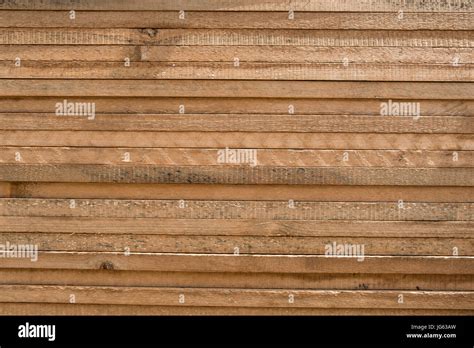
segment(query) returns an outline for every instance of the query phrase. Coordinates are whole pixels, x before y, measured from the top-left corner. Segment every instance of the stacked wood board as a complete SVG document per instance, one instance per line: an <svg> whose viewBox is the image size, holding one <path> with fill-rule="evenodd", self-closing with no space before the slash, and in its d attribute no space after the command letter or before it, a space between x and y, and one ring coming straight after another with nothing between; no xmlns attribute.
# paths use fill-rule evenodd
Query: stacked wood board
<svg viewBox="0 0 474 348"><path fill-rule="evenodd" d="M472 0L256 0L37 0L5 0L0 2L0 253L0 314L111 314L418 315L437 314L472 315L474 311L474 88L474 12Z"/></svg>

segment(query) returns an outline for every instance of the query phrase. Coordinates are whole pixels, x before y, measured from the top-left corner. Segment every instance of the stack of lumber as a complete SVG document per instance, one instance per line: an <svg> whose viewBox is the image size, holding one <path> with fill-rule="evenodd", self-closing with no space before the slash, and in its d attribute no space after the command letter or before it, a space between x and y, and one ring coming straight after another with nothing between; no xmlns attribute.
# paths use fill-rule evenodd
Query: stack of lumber
<svg viewBox="0 0 474 348"><path fill-rule="evenodd" d="M474 315L474 7L471 0L101 0L2 0L0 4L0 246L37 245L37 260L4 253L0 260L0 314L113 314L384 315ZM328 246L359 246L358 256L328 255ZM78 105L94 107L93 114L58 114L61 104L77 113ZM219 156L234 151L253 156L236 162Z"/></svg>

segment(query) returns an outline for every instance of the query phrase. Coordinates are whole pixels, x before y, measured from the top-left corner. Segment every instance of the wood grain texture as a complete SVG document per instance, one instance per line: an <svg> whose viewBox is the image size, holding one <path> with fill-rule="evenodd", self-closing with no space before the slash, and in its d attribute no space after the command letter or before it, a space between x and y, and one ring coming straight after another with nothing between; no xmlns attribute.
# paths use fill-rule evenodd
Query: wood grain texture
<svg viewBox="0 0 474 348"><path fill-rule="evenodd" d="M0 4L0 315L472 315L474 311L474 35L473 0L142 0L2 0ZM7 247L32 247L38 255L16 255L2 253ZM234 161L218 155L225 150L242 150L252 154ZM344 256L327 252L343 245ZM58 112L58 104L67 105L67 117ZM74 305L69 303L70 294L77 296ZM405 303L397 303L401 293Z"/></svg>
<svg viewBox="0 0 474 348"><path fill-rule="evenodd" d="M251 219L290 220L333 220L414 221L418 220L439 221L474 221L474 203L416 203L404 202L402 207L398 202L295 202L292 208L287 201L208 201L190 200L182 202L175 200L88 200L76 199L72 208L70 200L64 199L28 199L2 198L0 202L0 215L27 216L63 216L86 217L126 217L204 219Z"/></svg>
<svg viewBox="0 0 474 348"><path fill-rule="evenodd" d="M84 182L107 183L148 183L171 184L228 184L279 185L283 184L300 185L373 185L414 186L418 185L437 186L473 186L474 180L472 168L404 168L328 167L285 167L269 166L263 167L237 166L221 166L217 167L201 166L167 166L159 167L155 166L123 165L118 166L85 164L79 165L63 165L41 164L36 165L16 164L2 164L0 168L0 180L12 182Z"/></svg>
<svg viewBox="0 0 474 348"><path fill-rule="evenodd" d="M104 270L112 272L124 270L133 271L202 272L233 272L256 273L328 273L400 274L447 274L470 275L474 274L474 258L469 256L366 256L363 262L359 262L356 258L342 257L329 257L322 255L295 255L290 257L286 255L235 255L231 253L225 255L207 254L132 253L127 256L125 252L52 252L40 251L36 262L23 258L0 258L0 267L15 269L53 269Z"/></svg>
<svg viewBox="0 0 474 348"><path fill-rule="evenodd" d="M251 29L255 28L264 29L352 29L356 30L369 29L398 30L474 30L474 14L469 12L461 13L407 13L402 22L398 17L398 13L352 12L298 12L293 20L288 18L288 13L282 12L247 12L229 11L225 12L191 11L187 12L182 19L176 11L114 11L98 12L94 11L80 12L74 20L70 19L68 13L64 11L0 11L0 27L68 28L72 27L91 28L187 28L191 29L202 28L208 29L219 28Z"/></svg>
<svg viewBox="0 0 474 348"><path fill-rule="evenodd" d="M474 291L473 281L474 275L407 274L338 274L310 273L306 274L276 273L216 273L132 271L82 270L9 269L2 269L0 273L0 284L7 285L12 283L26 285L32 283L40 285L87 286L126 286L179 287L210 288L214 287L223 288L283 289L360 290L392 290L425 291L429 289L439 291Z"/></svg>
<svg viewBox="0 0 474 348"><path fill-rule="evenodd" d="M257 132L206 132L196 131L188 132L118 131L41 131L37 130L29 131L18 131L0 131L0 146L29 147L111 147L134 148L209 148L224 149L228 147L232 149L305 149L364 150L424 150L470 151L474 148L474 144L471 134L423 134L405 133L401 134L355 133L345 132L329 133Z"/></svg>
<svg viewBox="0 0 474 348"><path fill-rule="evenodd" d="M114 113L95 114L93 123L85 117L61 117L51 113L0 113L0 130L15 130L96 131L102 130L119 131L126 129L130 131L192 131L198 128L204 132L256 132L337 133L345 132L356 133L421 133L470 134L474 132L474 117L445 115L441 116L398 117L367 115L295 115L261 114L131 114L124 113L120 114Z"/></svg>
<svg viewBox="0 0 474 348"><path fill-rule="evenodd" d="M165 10L169 11L176 10L188 10L239 11L256 11L287 11L291 9L298 11L335 11L354 12L377 11L396 12L401 9L410 12L473 12L471 0L451 0L440 2L416 0L408 2L401 0L371 0L360 2L355 2L343 0L337 0L329 2L322 0L317 0L310 2L303 0L276 0L264 0L260 1L244 0L182 0L178 1L166 0L144 0L138 3L125 0L106 0L99 2L91 0L68 0L59 2L52 0L37 2L29 0L5 0L1 5L0 9L43 10L69 10L73 8L80 10Z"/></svg>
<svg viewBox="0 0 474 348"><path fill-rule="evenodd" d="M474 154L469 151L458 151L456 160L453 160L453 151L436 151L366 150L301 150L279 149L259 149L256 153L255 161L252 165L262 166L291 167L358 167L385 168L428 168L432 167L441 168L474 168ZM6 163L13 164L19 160L14 154L21 153L21 163L28 164L37 164L46 163L54 165L59 164L83 164L120 165L124 163L123 153L129 153L131 158L125 162L131 162L135 165L172 166L221 166L222 164L219 160L220 149L192 148L108 148L82 147L78 148L64 147L2 147L0 151L0 163Z"/></svg>
<svg viewBox="0 0 474 348"><path fill-rule="evenodd" d="M158 29L151 28L133 29L101 29L79 28L75 29L37 28L20 29L0 28L0 45L101 45L139 45L190 46L197 45L256 46L265 45L306 46L319 46L323 47L334 46L393 47L458 47L473 48L474 41L468 31L432 31L428 30L410 31L396 31L356 30L352 31L326 30L286 29L279 30L273 29Z"/></svg>
<svg viewBox="0 0 474 348"><path fill-rule="evenodd" d="M0 303L0 313L4 315L90 315L98 316L111 315L127 315L131 316L142 315L152 315L156 316L171 315L187 315L212 316L221 315L254 316L258 315L273 316L292 315L307 316L311 315L322 316L361 315L368 316L381 315L404 316L427 316L472 315L474 311L470 310L438 309L374 309L356 308L358 309L322 308L286 308L282 307L276 308L238 307L204 307L150 306L122 305L98 305L31 303Z"/></svg>
<svg viewBox="0 0 474 348"><path fill-rule="evenodd" d="M63 62L23 61L20 69L10 62L0 62L0 78L36 78L59 79L131 79L135 78L145 80L173 79L230 80L283 80L306 81L359 81L411 81L415 82L426 81L449 81L466 82L474 80L474 65L465 63L461 66L446 65L369 64L353 63L345 67L342 62L328 63L242 63L236 68L232 62L223 63L193 62L166 63L156 62L140 62L127 66L120 62Z"/></svg>
<svg viewBox="0 0 474 348"><path fill-rule="evenodd" d="M128 114L132 115L143 114L159 115L168 114L179 115L180 105L184 105L185 115L201 114L205 115L218 114L253 114L260 115L289 116L289 106L293 105L295 116L302 115L315 115L316 110L318 115L376 116L380 116L381 103L388 100L354 98L350 99L326 98L225 98L211 97L207 98L189 97L107 97L91 96L93 97L75 97L69 101L81 103L96 103L96 116L99 121L103 113L112 114ZM418 99L414 98L403 100L404 102L413 103L419 102L421 110L420 121L426 116L459 116L470 117L474 116L474 101L467 99L462 100L430 99ZM33 97L22 96L18 97L5 97L0 99L0 113L54 113L56 103L63 102L65 98L51 97ZM388 124L402 124L413 117L386 117L384 121ZM74 118L62 118L64 124ZM177 128L183 122L174 124ZM390 122L394 119L399 122ZM296 116L293 122L297 122ZM251 127L250 122L246 126Z"/></svg>
<svg viewBox="0 0 474 348"><path fill-rule="evenodd" d="M301 316L316 315L332 316L351 315L383 315L404 316L408 315L417 316L442 315L465 315L472 315L473 311L468 310L418 309L365 309L315 308L271 308L227 307L183 307L161 306L105 305L55 304L43 303L39 304L33 303L0 303L0 313L12 315L87 315L101 316L108 315L193 315L206 316L227 315L254 316L258 315L273 316L289 315L293 316L297 315Z"/></svg>
<svg viewBox="0 0 474 348"><path fill-rule="evenodd" d="M167 199L248 200L297 200L306 201L310 200L329 201L397 201L401 198L411 202L473 202L474 187L460 187L401 186L353 186L287 185L265 185L259 186L251 185L177 184L146 184L86 183L30 182L11 182L0 186L5 188L4 197L12 196L18 198L64 198L64 192L68 191L68 198L150 199Z"/></svg>
<svg viewBox="0 0 474 348"><path fill-rule="evenodd" d="M118 252L126 250L137 253L143 252L174 253L189 253L200 254L212 252L216 254L228 254L234 252L236 247L241 255L255 254L276 255L284 254L293 255L324 255L328 245L336 244L364 245L364 257L353 256L362 262L366 255L441 256L451 256L455 247L459 255L474 256L474 238L421 238L415 237L391 238L386 236L369 238L355 236L345 237L303 237L291 236L287 237L231 236L221 235L217 236L155 235L122 235L108 234L104 236L96 234L79 234L67 235L63 233L44 233L40 234L34 233L0 233L0 243L5 244L10 241L23 245L30 245L34 243L41 251L73 251Z"/></svg>
<svg viewBox="0 0 474 348"><path fill-rule="evenodd" d="M428 64L453 64L455 56L459 58L459 67L474 63L474 57L470 48L453 47L439 48L405 47L340 47L294 46L290 47L278 45L268 46L163 46L93 45L84 46L68 45L3 45L0 54L0 60L7 61L12 64L16 57L20 57L22 61L48 61L57 62L72 61L81 62L85 61L118 62L123 63L126 56L133 62L233 62L238 57L240 62L327 63L343 63L343 57L347 58L349 63L401 63L417 65Z"/></svg>
<svg viewBox="0 0 474 348"><path fill-rule="evenodd" d="M398 299L399 292L391 291L334 291L312 290L275 290L227 289L133 288L123 287L119 288L105 287L33 286L24 287L11 285L7 286L0 286L0 302L25 302L68 303L70 294L75 294L77 303L92 304L121 304L144 305L179 305L179 296L184 295L186 306L197 306L205 304L209 306L225 307L229 306L256 307L351 308L399 308ZM474 294L470 292L413 292L403 292L404 298L403 308L465 309L472 310L474 306ZM295 303L289 303L288 298L290 294L294 295Z"/></svg>
<svg viewBox="0 0 474 348"><path fill-rule="evenodd" d="M457 82L450 83L422 82L417 83L389 82L344 82L322 81L214 81L205 80L197 82L192 80L161 80L155 81L139 80L39 80L3 79L0 88L0 96L12 97L29 96L59 96L82 97L91 96L114 97L132 97L136 96L155 97L196 97L291 98L336 98L345 99L349 98L404 99L474 99L474 92L467 83Z"/></svg>
<svg viewBox="0 0 474 348"><path fill-rule="evenodd" d="M47 233L52 231L69 235L74 233L107 235L108 234L174 235L241 236L261 236L276 237L303 236L348 237L355 236L366 237L421 238L425 237L442 238L472 238L473 223L468 221L361 221L335 220L273 220L259 221L248 219L235 219L231 221L227 219L197 219L127 218L87 217L53 216L0 216L2 224L1 231L20 233L26 232Z"/></svg>

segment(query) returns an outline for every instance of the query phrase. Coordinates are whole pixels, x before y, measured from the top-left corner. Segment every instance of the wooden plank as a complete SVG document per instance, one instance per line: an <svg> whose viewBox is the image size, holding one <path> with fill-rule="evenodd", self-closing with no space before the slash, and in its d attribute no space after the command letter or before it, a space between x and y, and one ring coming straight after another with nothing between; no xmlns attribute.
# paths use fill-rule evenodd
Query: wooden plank
<svg viewBox="0 0 474 348"><path fill-rule="evenodd" d="M0 315L92 315L96 316L113 315L197 315L201 316L220 315L244 315L248 316L253 315L277 316L286 315L323 315L327 316L344 315L377 315L384 316L388 315L401 316L411 315L418 316L461 315L465 316L474 314L472 310L437 309L433 310L427 309L370 309L360 308L356 309L326 308L282 308L230 307L200 307L154 306L118 305L99 305L32 303L0 303Z"/></svg>
<svg viewBox="0 0 474 348"><path fill-rule="evenodd" d="M150 253L225 254L235 253L236 248L241 255L263 254L272 255L325 255L327 245L346 245L357 246L362 254L352 256L362 263L367 255L410 256L452 256L455 249L462 256L474 256L474 238L408 238L392 238L384 236L377 238L352 237L336 238L332 236L322 237L303 237L291 236L287 237L229 236L222 235L216 236L180 235L166 236L168 235L109 234L105 235L76 233L69 235L62 233L12 233L0 232L0 243L4 245L14 242L20 245L36 245L40 251L112 252L122 252L126 250L136 253Z"/></svg>
<svg viewBox="0 0 474 348"><path fill-rule="evenodd" d="M0 268L25 269L66 269L89 270L106 269L112 272L123 270L136 271L205 272L236 272L259 273L341 273L388 274L474 274L474 257L459 256L366 256L363 262L359 262L354 258L333 258L324 256L304 255L295 256L275 255L253 255L177 254L131 253L128 257L124 253L58 252L38 252L38 260L32 263L30 259L20 258L0 258Z"/></svg>
<svg viewBox="0 0 474 348"><path fill-rule="evenodd" d="M0 182L0 198L3 198L10 197L11 193L11 184L7 182Z"/></svg>
<svg viewBox="0 0 474 348"><path fill-rule="evenodd" d="M474 81L474 64L464 64L456 67L451 64L437 65L416 65L357 63L344 66L342 62L332 63L253 63L245 62L236 67L234 63L182 62L169 63L153 62L135 62L127 66L120 62L63 62L41 61L23 61L19 69L13 62L5 61L0 63L0 78L43 79L131 79L154 80L166 79L223 80L263 80L326 81L411 81L415 82L430 81L446 81L461 82Z"/></svg>
<svg viewBox="0 0 474 348"><path fill-rule="evenodd" d="M85 117L59 117L53 113L0 113L0 130L48 130L63 131L67 130L82 131L97 131L101 130L116 131L170 131L174 132L185 131L220 132L315 132L336 133L340 132L363 133L422 133L451 134L474 133L474 117L458 116L442 116L398 117L367 115L304 115L252 114L118 114L103 114L95 113L93 123Z"/></svg>
<svg viewBox="0 0 474 348"><path fill-rule="evenodd" d="M102 270L74 270L14 269L0 269L0 285L16 285L62 285L85 286L133 286L213 288L294 289L347 290L409 290L468 291L474 291L474 275L404 274L342 274L250 273L208 273L125 271L110 272Z"/></svg>
<svg viewBox="0 0 474 348"><path fill-rule="evenodd" d="M404 202L402 207L399 202L293 202L295 208L287 201L213 201L191 200L186 201L176 200L109 200L93 199L89 200L75 199L73 205L69 199L29 199L1 198L0 203L0 216L56 216L89 217L128 218L134 217L155 218L189 219L247 219L270 220L358 220L381 221L474 221L474 203L420 203Z"/></svg>
<svg viewBox="0 0 474 348"><path fill-rule="evenodd" d="M343 0L336 0L329 2L322 0L316 0L309 2L305 0L272 0L256 1L248 0L208 0L204 2L200 0L143 0L138 3L122 0L104 0L99 2L92 0L67 0L59 2L52 0L44 0L40 2L25 0L6 0L0 5L0 9L37 10L93 10L97 11L104 10L136 10L157 10L176 11L183 10L190 11L195 10L204 11L286 11L290 10L299 11L337 11L360 12L372 11L389 12L397 12L401 10L408 12L473 12L472 2L468 0L430 1L416 0L407 2L402 0L369 0L356 2Z"/></svg>
<svg viewBox="0 0 474 348"><path fill-rule="evenodd" d="M27 182L6 183L10 186L9 196L13 198L64 198L66 194L68 198L150 199L192 199L215 200L279 200L348 201L396 201L400 199L413 202L474 202L474 187L464 187L396 186L361 186L281 185L267 185L263 186L247 185L166 184L85 183Z"/></svg>
<svg viewBox="0 0 474 348"><path fill-rule="evenodd" d="M429 292L407 291L403 292L404 302L400 306L398 299L400 292L394 291L348 291L300 290L222 289L174 288L113 287L33 286L1 285L0 302L12 302L69 303L70 294L75 294L75 303L92 304L172 305L180 306L179 297L184 295L186 306L259 307L345 308L388 308L465 309L474 309L474 292ZM294 303L287 300L291 294L294 298Z"/></svg>
<svg viewBox="0 0 474 348"><path fill-rule="evenodd" d="M423 82L415 83L393 82L351 82L327 81L199 81L199 88L196 88L196 81L192 80L56 80L33 80L3 79L0 88L0 96L10 97L39 96L59 96L82 97L90 96L101 97L117 97L121 96L130 97L138 96L151 97L203 97L286 98L337 98L392 99L474 99L474 91L465 83L457 83Z"/></svg>
<svg viewBox="0 0 474 348"><path fill-rule="evenodd" d="M162 45L167 46L220 45L254 46L267 45L341 47L349 46L356 47L460 47L470 48L474 47L474 40L470 32L461 30L451 31L421 30L414 31L344 30L267 29L156 29L152 28L132 29L101 29L79 28L75 29L57 28L0 28L0 45L101 45Z"/></svg>
<svg viewBox="0 0 474 348"><path fill-rule="evenodd" d="M456 167L463 168L474 167L474 152L468 151L458 151L455 158L452 151L412 151L390 150L303 150L281 149L257 149L251 165L282 167L365 167L388 168L452 168ZM222 166L219 157L223 149L187 148L109 148L83 147L77 148L65 147L0 147L0 164L14 164L18 162L18 154L20 154L22 164L85 164L122 165L124 161L124 153L129 153L129 159L125 161L136 165L171 166Z"/></svg>
<svg viewBox="0 0 474 348"><path fill-rule="evenodd" d="M0 11L0 27L69 28L160 28L164 29L175 28L220 28L252 29L256 28L267 29L333 29L370 30L374 29L393 30L474 30L474 15L468 12L464 13L406 13L400 21L398 13L336 12L297 12L291 20L286 12L242 12L238 11L226 12L192 11L184 13L184 18L180 18L179 12L173 11L134 11L78 12L75 18L71 20L68 11L14 11Z"/></svg>
<svg viewBox="0 0 474 348"><path fill-rule="evenodd" d="M135 217L131 218L114 218L80 217L0 216L1 231L20 233L26 232L47 233L53 231L59 233L72 234L76 233L87 234L118 234L133 235L137 234L152 235L198 235L221 236L267 236L271 237L292 236L303 236L349 237L357 236L361 237L420 238L472 238L474 223L467 221L356 221L332 220L274 220L258 221L247 219L233 219L232 221L224 219L168 219Z"/></svg>
<svg viewBox="0 0 474 348"><path fill-rule="evenodd" d="M230 132L223 133L213 132L138 132L128 131L124 132L104 131L0 131L0 146L47 146L88 147L173 148L197 147L204 148L238 148L256 149L267 148L274 149L283 148L299 149L378 150L388 150L392 149L405 150L443 150L468 151L474 149L474 145L471 134L388 134L366 133L362 134L350 133L294 133L288 132L276 133Z"/></svg>
<svg viewBox="0 0 474 348"><path fill-rule="evenodd" d="M85 182L108 183L140 183L179 184L216 184L311 185L370 185L415 186L419 185L432 186L473 186L474 182L473 170L469 168L389 168L331 167L278 167L274 166L254 167L239 165L225 165L217 167L201 166L166 166L160 167L154 166L124 165L116 166L83 164L79 165L69 164L58 165L46 164L31 165L23 164L1 164L0 169L0 180L14 182L20 181L53 182Z"/></svg>
<svg viewBox="0 0 474 348"><path fill-rule="evenodd" d="M174 98L136 97L75 97L72 101L80 103L87 102L96 104L97 117L101 117L102 113L140 115L145 114L155 115L160 114L179 115L180 104L185 106L185 114L193 115L200 114L206 115L213 114L229 114L236 115L240 114L265 115L289 115L289 106L293 105L294 115L315 115L315 109L319 115L348 116L380 116L381 100L373 99L324 99L248 98L194 98L178 97ZM421 117L436 116L461 116L470 117L474 116L474 100L443 100L439 99L423 100L412 99L403 101L413 103L419 102L422 113ZM58 97L22 97L0 99L0 113L50 113L55 110L55 106L58 101ZM402 122L407 118L395 118L396 124ZM388 124L392 118L388 116L385 120Z"/></svg>
<svg viewBox="0 0 474 348"><path fill-rule="evenodd" d="M239 62L271 62L316 63L332 63L339 62L344 63L343 58L347 58L347 63L371 63L438 64L454 64L453 58L457 57L459 66L474 63L474 59L471 48L450 47L438 48L404 47L402 51L399 47L326 47L304 46L173 46L118 46L90 45L86 46L64 45L3 45L0 54L0 60L13 61L18 57L23 61L105 61L124 62L125 57L130 58L132 64L136 62L151 62L155 61L166 62L234 62L234 58L239 58Z"/></svg>

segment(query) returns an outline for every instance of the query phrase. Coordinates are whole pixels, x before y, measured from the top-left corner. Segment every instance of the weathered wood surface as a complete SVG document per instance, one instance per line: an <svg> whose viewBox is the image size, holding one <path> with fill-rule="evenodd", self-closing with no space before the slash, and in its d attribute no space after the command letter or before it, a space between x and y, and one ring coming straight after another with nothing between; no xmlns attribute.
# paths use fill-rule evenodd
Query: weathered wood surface
<svg viewBox="0 0 474 348"><path fill-rule="evenodd" d="M0 246L36 246L39 253L0 258L0 314L12 315L430 315L472 315L474 311L474 10L472 0L333 0L148 0L138 1L116 0L0 0ZM255 151L254 162L219 161L218 153L224 150ZM328 254L328 246L348 245L352 255ZM73 111L60 114L57 105L62 103ZM68 303L72 293L76 303Z"/></svg>
<svg viewBox="0 0 474 348"><path fill-rule="evenodd" d="M138 2L132 2L125 0L104 0L99 2L92 0L68 0L59 2L52 0L37 2L29 0L5 0L0 7L2 9L12 10L16 9L23 10L68 10L72 9L101 11L126 10L162 10L171 11L175 10L222 11L286 11L290 10L301 11L313 11L318 12L322 11L363 12L371 11L396 12L401 9L410 12L473 12L473 6L470 0L427 1L419 0L411 1L395 0L371 0L358 2L342 0L335 0L330 2L323 0L316 0L309 2L305 0L270 0L262 0L258 1L250 0L182 0L178 1L172 0L145 0Z"/></svg>

